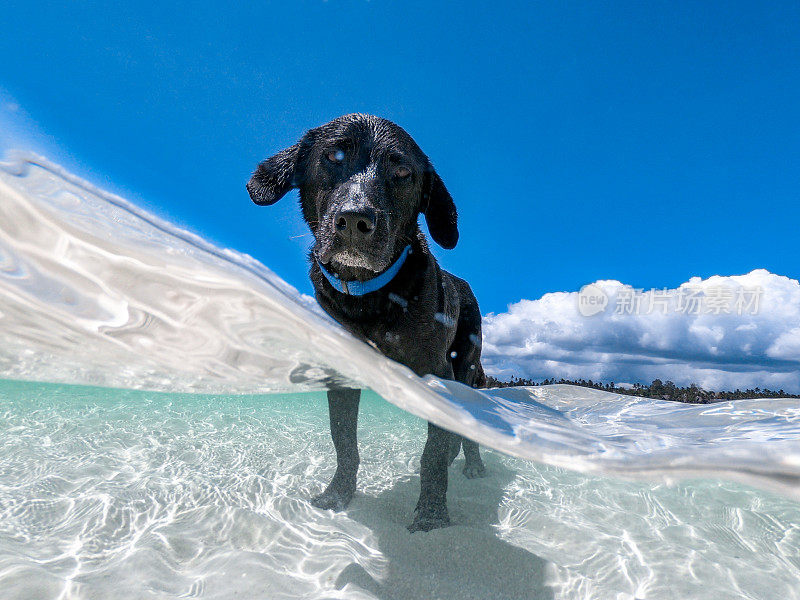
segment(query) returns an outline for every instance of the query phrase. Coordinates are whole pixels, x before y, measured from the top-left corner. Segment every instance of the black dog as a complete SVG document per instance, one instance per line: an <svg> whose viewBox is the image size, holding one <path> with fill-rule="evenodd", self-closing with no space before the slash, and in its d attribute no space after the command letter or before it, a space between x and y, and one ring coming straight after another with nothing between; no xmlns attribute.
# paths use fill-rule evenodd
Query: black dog
<svg viewBox="0 0 800 600"><path fill-rule="evenodd" d="M458 241L457 212L452 199L428 158L402 128L382 118L352 113L307 132L299 142L261 163L246 186L254 203L271 206L292 188L299 188L302 213L316 239L311 252L310 276L320 306L355 336L373 343L388 357L404 364L420 375L431 374L477 387L486 383L481 364L481 315L474 295L466 282L440 269L418 225L418 214L424 213L431 236L441 246L450 250ZM337 456L337 470L326 490L311 501L318 508L340 510L346 507L355 492L359 458L356 432L360 390L346 388L328 391L331 431ZM462 438L429 422L427 440L421 459L421 492L410 531L429 530L449 524L446 502L447 468L460 450ZM463 439L467 477L483 476L484 470L477 443Z"/></svg>

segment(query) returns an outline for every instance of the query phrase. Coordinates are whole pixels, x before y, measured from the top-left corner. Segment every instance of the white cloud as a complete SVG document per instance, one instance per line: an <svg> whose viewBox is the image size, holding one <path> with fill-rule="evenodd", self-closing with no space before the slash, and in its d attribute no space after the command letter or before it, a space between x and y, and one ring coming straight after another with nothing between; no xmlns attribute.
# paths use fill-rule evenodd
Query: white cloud
<svg viewBox="0 0 800 600"><path fill-rule="evenodd" d="M613 280L597 281L586 292L579 306L580 292L559 292L546 294L538 300L523 300L509 306L508 312L484 316L484 363L488 373L502 377L514 375L537 379L555 377L592 379L602 381L649 382L656 378L684 385L695 383L707 389L766 388L800 392L800 282L759 269L742 276L693 278L676 289L643 291ZM607 305L600 312L587 308L591 302L601 306L607 299Z"/></svg>

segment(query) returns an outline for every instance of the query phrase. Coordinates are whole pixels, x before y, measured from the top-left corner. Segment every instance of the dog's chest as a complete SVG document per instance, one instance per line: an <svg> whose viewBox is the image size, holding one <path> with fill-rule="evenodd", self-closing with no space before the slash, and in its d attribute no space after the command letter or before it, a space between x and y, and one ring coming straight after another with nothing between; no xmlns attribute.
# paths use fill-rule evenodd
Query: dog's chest
<svg viewBox="0 0 800 600"><path fill-rule="evenodd" d="M458 304L455 290L451 282L445 280L441 290L427 285L423 294L414 297L390 299L384 310L362 317L344 314L332 304L322 303L323 308L353 334L374 346L388 357L410 367L417 375L434 374L445 377L449 376L449 351L455 337L458 320Z"/></svg>
<svg viewBox="0 0 800 600"><path fill-rule="evenodd" d="M365 332L365 336L378 347L383 354L408 366L418 374L439 373L448 361L448 352L455 336L456 317L441 313L431 313L425 310L415 313L412 309L401 322L400 326L377 324ZM438 320L435 315L441 315Z"/></svg>
<svg viewBox="0 0 800 600"><path fill-rule="evenodd" d="M448 316L437 320L432 312L425 310L416 310L410 305L402 317L389 323L377 322L369 324L358 323L351 325L353 332L375 346L386 356L407 366L420 376L431 373L446 376L448 361L448 351L455 335L455 318Z"/></svg>

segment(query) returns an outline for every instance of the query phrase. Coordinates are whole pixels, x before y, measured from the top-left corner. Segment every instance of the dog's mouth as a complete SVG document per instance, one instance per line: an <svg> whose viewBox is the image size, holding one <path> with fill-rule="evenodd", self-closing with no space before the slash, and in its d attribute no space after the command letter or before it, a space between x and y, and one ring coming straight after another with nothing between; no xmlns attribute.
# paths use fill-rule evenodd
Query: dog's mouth
<svg viewBox="0 0 800 600"><path fill-rule="evenodd" d="M357 248L349 247L324 250L318 249L314 251L314 256L317 262L327 269L346 278L360 279L365 276L370 277L381 272L386 268L378 260Z"/></svg>
<svg viewBox="0 0 800 600"><path fill-rule="evenodd" d="M349 273L353 271L366 271L370 273L379 273L382 269L376 262L374 258L355 248L346 248L344 249L330 250L326 252L322 251L314 251L314 256L318 263L332 271L338 273L343 271Z"/></svg>
<svg viewBox="0 0 800 600"><path fill-rule="evenodd" d="M372 260L360 252L356 249L345 249L334 254L329 261L330 266L337 268L345 267L365 269L377 273L381 270L375 268Z"/></svg>

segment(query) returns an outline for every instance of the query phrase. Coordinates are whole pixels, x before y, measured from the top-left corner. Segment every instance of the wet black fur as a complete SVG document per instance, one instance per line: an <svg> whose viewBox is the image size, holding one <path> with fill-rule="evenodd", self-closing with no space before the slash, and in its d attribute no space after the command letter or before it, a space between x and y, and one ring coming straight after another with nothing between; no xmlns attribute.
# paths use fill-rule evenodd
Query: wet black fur
<svg viewBox="0 0 800 600"><path fill-rule="evenodd" d="M419 375L432 374L476 387L484 385L485 379L480 362L481 340L481 314L469 284L439 268L417 223L419 213L425 216L431 237L444 248L453 248L458 241L457 214L452 198L426 155L402 128L384 119L362 114L346 115L307 132L299 142L261 163L246 186L254 203L271 205L293 188L299 188L302 213L315 237L310 275L320 306L354 335L375 345L388 357L406 365ZM463 445L466 461L463 473L470 478L485 474L477 444L429 423L427 440L421 460L421 492L410 531L428 530L449 524L446 502L447 468ZM331 431L337 455L337 471L326 490L311 501L319 508L345 509L355 491L359 460L356 430L360 390L345 388L328 391ZM395 278L382 289L359 297L346 295L333 288L320 271L318 261L345 280L368 280L392 264L408 244L413 250ZM345 205L373 211L377 218L374 233L366 242L340 239L333 221ZM337 252L356 247L369 267L336 263ZM407 177L397 177L399 166L411 172ZM329 158L334 155L345 157L340 161Z"/></svg>

